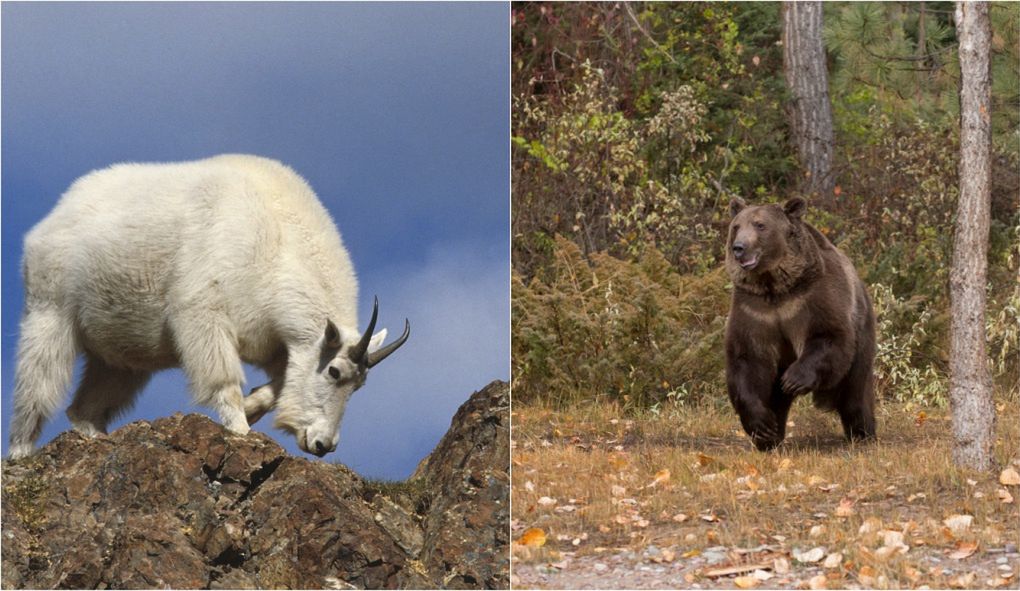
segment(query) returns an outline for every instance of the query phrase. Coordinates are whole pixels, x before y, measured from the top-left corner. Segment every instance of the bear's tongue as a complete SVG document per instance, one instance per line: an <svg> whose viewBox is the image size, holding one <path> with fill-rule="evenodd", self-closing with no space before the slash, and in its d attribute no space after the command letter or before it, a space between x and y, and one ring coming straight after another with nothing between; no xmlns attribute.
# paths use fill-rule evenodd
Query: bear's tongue
<svg viewBox="0 0 1020 591"><path fill-rule="evenodd" d="M757 264L758 260L758 256L754 255L750 260L740 262L741 267L747 270L751 269Z"/></svg>

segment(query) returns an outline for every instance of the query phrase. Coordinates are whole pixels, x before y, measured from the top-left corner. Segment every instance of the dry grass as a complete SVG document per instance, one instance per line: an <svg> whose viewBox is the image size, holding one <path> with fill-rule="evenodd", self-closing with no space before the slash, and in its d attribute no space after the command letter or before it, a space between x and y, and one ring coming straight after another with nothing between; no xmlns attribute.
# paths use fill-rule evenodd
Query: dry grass
<svg viewBox="0 0 1020 591"><path fill-rule="evenodd" d="M884 403L879 409L879 441L854 447L844 442L836 415L819 412L802 400L793 408L787 441L773 453L755 452L729 408L674 409L657 415L626 418L614 407L592 407L566 412L515 406L513 413L513 523L515 538L526 528L540 528L547 534L548 544L539 552L518 552L514 558L532 562L553 561L561 553L596 554L620 548L638 552L653 544L681 561L718 546L730 549L728 564L786 558L792 565L792 586L800 565L825 574L828 588L855 587L893 588L1015 586L1016 578L1005 577L994 561L1018 541L1019 489L1000 486L998 476L958 471L951 462L951 430L947 410ZM1016 397L999 403L998 441L994 456L1000 468L1017 462L1020 435ZM821 571L821 562L801 565L790 555L816 547L843 555ZM943 522L952 515L972 515L970 529L953 532ZM948 554L977 542L977 552L957 561ZM886 532L900 532L907 551L895 551L897 537ZM688 582L711 582L696 573L687 577ZM778 577L761 585L784 586ZM1004 503L1001 491L1018 499ZM966 574L972 566L977 574L968 580ZM732 550L761 548L749 553Z"/></svg>

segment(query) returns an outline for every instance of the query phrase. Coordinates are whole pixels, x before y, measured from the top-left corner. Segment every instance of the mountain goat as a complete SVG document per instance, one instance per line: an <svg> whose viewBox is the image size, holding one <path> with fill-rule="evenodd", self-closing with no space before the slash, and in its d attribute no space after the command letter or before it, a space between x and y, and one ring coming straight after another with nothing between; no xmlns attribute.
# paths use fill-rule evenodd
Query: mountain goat
<svg viewBox="0 0 1020 591"><path fill-rule="evenodd" d="M181 366L188 377L194 401L216 409L225 428L242 435L271 408L277 408L275 426L293 434L302 450L321 456L337 447L339 425L348 399L365 381L367 371L403 344L410 334L407 320L402 337L382 348L386 329L373 336L379 302L363 335L357 328L357 279L335 224L304 179L279 162L253 156L225 155L198 161L168 164L123 164L90 173L74 183L51 212L25 237L23 268L26 296L17 357L10 453L12 459L29 455L45 421L60 405L71 380L75 358L84 353L84 372L67 414L75 429L89 436L104 433L111 419L129 408L154 371ZM264 369L270 381L242 397L243 361Z"/></svg>

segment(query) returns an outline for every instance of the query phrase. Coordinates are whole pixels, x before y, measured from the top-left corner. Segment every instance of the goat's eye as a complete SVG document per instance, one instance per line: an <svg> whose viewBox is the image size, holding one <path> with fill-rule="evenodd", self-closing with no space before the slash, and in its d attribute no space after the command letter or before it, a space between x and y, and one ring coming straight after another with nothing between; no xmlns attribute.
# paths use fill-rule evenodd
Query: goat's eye
<svg viewBox="0 0 1020 591"><path fill-rule="evenodd" d="M331 366L328 368L328 372L332 379L337 380L339 380L340 376L340 370L335 367Z"/></svg>

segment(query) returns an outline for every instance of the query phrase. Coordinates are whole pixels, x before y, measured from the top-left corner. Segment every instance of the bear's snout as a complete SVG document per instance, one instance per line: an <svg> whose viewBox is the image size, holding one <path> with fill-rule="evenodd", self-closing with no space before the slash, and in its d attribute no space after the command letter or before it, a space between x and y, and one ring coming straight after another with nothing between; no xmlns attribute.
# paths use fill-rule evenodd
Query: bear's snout
<svg viewBox="0 0 1020 591"><path fill-rule="evenodd" d="M733 243L732 247L732 251L735 259L742 268L746 270L751 270L757 265L759 257L757 253L751 253L748 244L743 241L738 240Z"/></svg>

